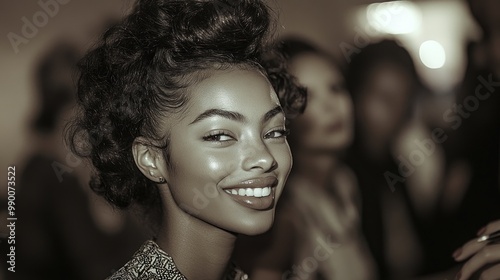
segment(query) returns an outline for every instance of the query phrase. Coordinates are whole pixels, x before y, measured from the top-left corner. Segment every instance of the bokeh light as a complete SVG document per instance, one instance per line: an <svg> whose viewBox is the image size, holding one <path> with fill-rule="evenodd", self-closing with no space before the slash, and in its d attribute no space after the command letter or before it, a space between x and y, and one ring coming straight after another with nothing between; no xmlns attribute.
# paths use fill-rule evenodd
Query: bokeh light
<svg viewBox="0 0 500 280"><path fill-rule="evenodd" d="M434 40L430 40L423 42L420 46L419 51L419 55L420 59L425 66L431 69L438 69L443 67L446 61L446 53L443 46L438 42Z"/></svg>
<svg viewBox="0 0 500 280"><path fill-rule="evenodd" d="M406 34L414 32L419 28L421 21L421 15L419 9L414 3L407 1L394 1L392 2L388 2L371 4L367 8L367 20L370 25L377 30L383 33L394 34Z"/></svg>

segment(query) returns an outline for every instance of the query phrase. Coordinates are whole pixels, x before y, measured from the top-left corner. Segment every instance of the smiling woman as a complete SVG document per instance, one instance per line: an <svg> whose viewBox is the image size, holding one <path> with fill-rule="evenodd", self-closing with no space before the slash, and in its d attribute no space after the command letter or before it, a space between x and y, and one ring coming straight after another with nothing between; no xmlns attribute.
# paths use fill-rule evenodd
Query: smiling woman
<svg viewBox="0 0 500 280"><path fill-rule="evenodd" d="M165 202L166 212L171 213L177 209L168 209L177 204L186 211L194 209L199 211L190 211L192 215L219 228L233 232L252 234L262 233L270 227L273 219L275 202L273 196L279 196L291 165L290 152L285 139L285 117L276 94L265 76L255 70L231 70L214 72L213 76L199 83L191 91L189 106L182 115L182 118L173 125L161 125L170 129L170 166L161 167L162 162L148 162L148 157L141 161L141 156L148 156L149 147L141 145L134 146L134 153L140 169L146 174L154 164L158 169L154 173L165 178L171 188L161 188L160 192L170 192L162 197L174 199ZM215 190L221 195L211 197L203 209L199 209L192 199L198 190L203 193L207 189ZM271 194L264 197L256 198L253 192L263 188L271 188ZM238 195L228 195L224 190L238 190ZM240 190L245 190L244 196L239 195ZM152 155L149 159L156 159Z"/></svg>
<svg viewBox="0 0 500 280"><path fill-rule="evenodd" d="M153 240L146 242L130 261L108 279L247 279L246 275L231 265L229 260L237 234L259 234L269 229L273 223L275 207L291 167L291 155L286 139L286 119L302 112L305 105L305 91L296 86L279 61L266 47L271 24L268 8L259 0L246 0L230 5L222 1L163 1L141 0L125 20L108 30L95 49L89 52L82 61L78 92L80 115L68 129L69 141L76 154L90 158L96 173L90 184L92 189L117 207L124 208L137 205L154 230Z"/></svg>

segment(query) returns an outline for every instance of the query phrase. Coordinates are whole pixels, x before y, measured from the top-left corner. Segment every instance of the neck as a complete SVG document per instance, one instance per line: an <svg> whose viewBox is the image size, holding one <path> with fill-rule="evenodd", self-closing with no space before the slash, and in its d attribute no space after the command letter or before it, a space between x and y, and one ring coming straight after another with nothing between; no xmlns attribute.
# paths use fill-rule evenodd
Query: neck
<svg viewBox="0 0 500 280"><path fill-rule="evenodd" d="M331 178L331 175L338 163L338 159L334 152L327 152L321 151L317 152L303 151L297 151L294 155L294 175L299 176L307 181L312 182L314 186L322 187L326 187L328 183Z"/></svg>
<svg viewBox="0 0 500 280"><path fill-rule="evenodd" d="M159 231L157 241L158 245L172 257L177 267L187 279L199 279L218 280L222 279L226 272L234 246L236 239L236 235L206 223L180 209L172 199L165 203L164 212L165 213L164 222Z"/></svg>
<svg viewBox="0 0 500 280"><path fill-rule="evenodd" d="M376 137L378 136L363 136L363 139L371 139L368 141L361 141L360 146L364 154L368 158L372 161L379 162L385 161L388 156L389 150L389 143L386 137Z"/></svg>

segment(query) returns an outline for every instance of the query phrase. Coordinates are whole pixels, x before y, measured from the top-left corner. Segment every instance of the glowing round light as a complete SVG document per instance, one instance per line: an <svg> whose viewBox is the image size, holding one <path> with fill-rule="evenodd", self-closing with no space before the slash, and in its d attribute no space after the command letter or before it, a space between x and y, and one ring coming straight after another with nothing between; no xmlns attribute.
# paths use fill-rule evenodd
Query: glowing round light
<svg viewBox="0 0 500 280"><path fill-rule="evenodd" d="M391 2L378 3L370 4L367 8L366 13L368 24L380 32L392 34L405 34L415 32L420 25L421 21L420 11L416 5L407 1L393 1Z"/></svg>
<svg viewBox="0 0 500 280"><path fill-rule="evenodd" d="M429 40L422 43L419 49L419 55L422 62L425 66L431 69L438 69L444 66L446 59L446 55L445 51L443 47L439 42L433 40Z"/></svg>

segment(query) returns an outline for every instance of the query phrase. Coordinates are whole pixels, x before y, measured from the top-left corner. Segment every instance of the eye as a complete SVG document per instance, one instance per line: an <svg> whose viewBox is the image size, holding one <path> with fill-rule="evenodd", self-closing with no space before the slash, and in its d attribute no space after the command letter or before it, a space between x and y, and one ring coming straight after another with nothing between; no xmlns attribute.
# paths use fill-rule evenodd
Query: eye
<svg viewBox="0 0 500 280"><path fill-rule="evenodd" d="M214 131L212 132L211 132L207 135L203 137L204 142L205 141L214 142L225 142L235 140L235 138L233 137L228 133L224 131Z"/></svg>
<svg viewBox="0 0 500 280"><path fill-rule="evenodd" d="M282 138L287 138L285 137L289 135L289 130L287 129L275 129L265 134L264 139Z"/></svg>

